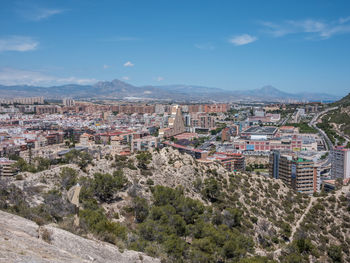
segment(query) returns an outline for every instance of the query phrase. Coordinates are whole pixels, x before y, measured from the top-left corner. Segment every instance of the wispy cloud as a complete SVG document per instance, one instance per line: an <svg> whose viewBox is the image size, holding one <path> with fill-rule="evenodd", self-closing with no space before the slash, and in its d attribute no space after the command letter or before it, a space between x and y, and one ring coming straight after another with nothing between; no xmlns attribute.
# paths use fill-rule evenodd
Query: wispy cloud
<svg viewBox="0 0 350 263"><path fill-rule="evenodd" d="M164 77L158 76L156 79L156 81L160 82L160 81L164 80Z"/></svg>
<svg viewBox="0 0 350 263"><path fill-rule="evenodd" d="M79 78L71 76L72 77L58 77L46 74L42 72L38 71L33 71L25 70L10 68L0 68L0 84L7 85L35 85L48 86L53 85L74 84L78 84L85 85L97 83L97 79L85 78Z"/></svg>
<svg viewBox="0 0 350 263"><path fill-rule="evenodd" d="M229 39L229 42L237 46L245 45L256 41L258 38L254 36L252 36L248 34L244 34L242 35L238 35L233 37Z"/></svg>
<svg viewBox="0 0 350 263"><path fill-rule="evenodd" d="M346 17L333 21L328 21L311 19L297 20L290 20L284 21L280 23L275 23L267 21L261 22L261 24L264 28L263 31L268 33L276 37L281 37L290 34L305 34L307 39L316 39L314 38L323 39L327 39L335 35L339 34L343 34L350 33L350 17Z"/></svg>
<svg viewBox="0 0 350 263"><path fill-rule="evenodd" d="M15 10L17 14L27 20L34 21L39 21L47 19L55 15L61 14L62 13L66 11L66 10L59 8L52 8L42 7L28 2L20 1L16 3L16 5Z"/></svg>
<svg viewBox="0 0 350 263"><path fill-rule="evenodd" d="M198 49L205 50L213 50L216 48L210 43L204 43L200 44L195 44L194 47Z"/></svg>
<svg viewBox="0 0 350 263"><path fill-rule="evenodd" d="M106 64L104 64L103 67L103 69L108 69L110 66Z"/></svg>
<svg viewBox="0 0 350 263"><path fill-rule="evenodd" d="M41 8L37 10L36 13L28 17L31 18L33 20L38 21L49 18L50 17L54 15L59 14L65 11L62 9L49 9Z"/></svg>
<svg viewBox="0 0 350 263"><path fill-rule="evenodd" d="M124 67L132 67L135 65L129 61L128 60L125 64L124 62Z"/></svg>
<svg viewBox="0 0 350 263"><path fill-rule="evenodd" d="M39 42L30 37L22 36L10 36L8 37L0 38L0 52L11 51L17 51L22 52L34 50L38 47L39 43Z"/></svg>
<svg viewBox="0 0 350 263"><path fill-rule="evenodd" d="M343 18L339 18L339 20L338 20L340 24L342 24L346 23L350 21L350 16Z"/></svg>
<svg viewBox="0 0 350 263"><path fill-rule="evenodd" d="M106 42L125 42L136 41L140 40L140 38L128 36L117 36L113 37L109 37L100 39L99 41Z"/></svg>
<svg viewBox="0 0 350 263"><path fill-rule="evenodd" d="M123 76L122 79L126 81L130 80L130 77L126 76Z"/></svg>

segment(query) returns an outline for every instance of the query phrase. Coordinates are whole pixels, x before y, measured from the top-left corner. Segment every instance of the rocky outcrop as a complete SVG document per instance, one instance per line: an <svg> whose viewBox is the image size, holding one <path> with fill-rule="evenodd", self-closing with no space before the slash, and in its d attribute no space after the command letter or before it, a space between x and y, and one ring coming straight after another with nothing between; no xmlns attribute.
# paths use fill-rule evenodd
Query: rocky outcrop
<svg viewBox="0 0 350 263"><path fill-rule="evenodd" d="M138 252L126 250L122 253L117 247L107 243L83 238L66 231L58 228L53 225L39 226L35 223L31 221L15 215L0 211L0 263L17 262L54 263L73 262L94 262L113 263L111 262L126 263L133 262L137 263L144 262L142 263L160 262L159 260L150 257Z"/></svg>

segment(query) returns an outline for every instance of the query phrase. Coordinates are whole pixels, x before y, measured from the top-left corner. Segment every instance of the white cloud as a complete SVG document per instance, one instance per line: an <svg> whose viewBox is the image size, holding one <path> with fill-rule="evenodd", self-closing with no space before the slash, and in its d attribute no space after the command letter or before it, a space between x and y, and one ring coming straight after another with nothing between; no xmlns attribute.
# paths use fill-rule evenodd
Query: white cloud
<svg viewBox="0 0 350 263"><path fill-rule="evenodd" d="M275 37L280 37L290 33L292 33L291 28L283 27L280 26L280 25L270 22L261 22L261 23L264 27L264 31L274 36Z"/></svg>
<svg viewBox="0 0 350 263"><path fill-rule="evenodd" d="M16 6L16 10L17 14L27 20L34 21L40 21L46 19L55 15L63 13L66 10L58 8L47 8L38 6L32 3L21 1L23 2L17 2Z"/></svg>
<svg viewBox="0 0 350 263"><path fill-rule="evenodd" d="M111 66L105 64L103 65L103 69L107 69Z"/></svg>
<svg viewBox="0 0 350 263"><path fill-rule="evenodd" d="M39 8L41 9L37 9L37 11L29 17L33 20L38 21L49 18L50 17L54 15L62 13L65 10L59 9L51 9Z"/></svg>
<svg viewBox="0 0 350 263"><path fill-rule="evenodd" d="M345 18L341 18L337 20L333 21L325 21L312 19L296 20L291 20L285 21L279 24L270 22L264 22L260 23L264 26L264 31L276 37L281 37L290 34L306 34L308 39L320 38L321 39L327 39L337 34L343 34L350 33L350 16Z"/></svg>
<svg viewBox="0 0 350 263"><path fill-rule="evenodd" d="M135 65L129 61L128 60L125 64L124 62L124 67L132 67Z"/></svg>
<svg viewBox="0 0 350 263"><path fill-rule="evenodd" d="M257 37L252 36L248 34L245 34L241 35L235 36L230 39L229 38L229 42L237 46L245 45L253 42L257 40Z"/></svg>
<svg viewBox="0 0 350 263"><path fill-rule="evenodd" d="M40 43L30 37L22 36L9 36L11 37L0 38L0 52L11 51L17 51L22 52L34 50L38 47L39 44Z"/></svg>
<svg viewBox="0 0 350 263"><path fill-rule="evenodd" d="M156 79L156 81L160 82L160 81L164 80L164 78L160 76L159 75Z"/></svg>
<svg viewBox="0 0 350 263"><path fill-rule="evenodd" d="M195 44L194 47L198 49L205 50L213 50L216 48L210 43L204 43L200 44Z"/></svg>
<svg viewBox="0 0 350 263"><path fill-rule="evenodd" d="M122 79L127 81L131 79L127 76L123 76Z"/></svg>
<svg viewBox="0 0 350 263"><path fill-rule="evenodd" d="M341 18L338 20L340 24L342 24L346 23L350 21L350 16L343 18Z"/></svg>
<svg viewBox="0 0 350 263"><path fill-rule="evenodd" d="M93 84L98 81L95 79L84 78L70 77L63 78L45 74L39 71L31 71L18 69L8 68L2 68L0 71L0 84L5 85L35 85L48 86L52 85L75 84L79 84L84 85Z"/></svg>

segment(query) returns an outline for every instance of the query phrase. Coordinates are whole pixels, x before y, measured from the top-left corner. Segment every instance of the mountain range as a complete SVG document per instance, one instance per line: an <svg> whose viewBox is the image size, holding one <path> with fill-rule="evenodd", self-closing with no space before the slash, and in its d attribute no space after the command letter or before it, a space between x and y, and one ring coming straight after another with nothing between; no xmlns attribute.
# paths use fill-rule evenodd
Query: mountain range
<svg viewBox="0 0 350 263"><path fill-rule="evenodd" d="M179 101L216 101L220 102L241 101L265 101L269 102L296 101L335 101L340 97L323 93L290 93L284 92L272 86L265 86L261 88L249 90L227 90L202 86L184 85L150 86L135 86L125 82L116 79L112 81L101 81L93 85L83 85L71 84L58 86L46 87L22 85L10 86L0 85L0 97L3 98L33 96L42 96L49 99L59 99L65 97L71 97L77 99L137 99Z"/></svg>

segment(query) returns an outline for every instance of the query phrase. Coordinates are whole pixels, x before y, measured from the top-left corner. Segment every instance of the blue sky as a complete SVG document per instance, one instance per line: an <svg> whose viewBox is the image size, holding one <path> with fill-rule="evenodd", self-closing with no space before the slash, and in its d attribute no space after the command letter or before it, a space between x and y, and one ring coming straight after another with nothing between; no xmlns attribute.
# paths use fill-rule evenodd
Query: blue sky
<svg viewBox="0 0 350 263"><path fill-rule="evenodd" d="M350 1L271 1L253 1L157 0L91 1L87 0L33 1L11 1L1 0L0 5L0 84L58 85L68 83L90 84L102 80L121 79L135 85L153 85L184 84L199 85L229 89L256 89L268 84L288 92L324 92L340 95L350 93Z"/></svg>

